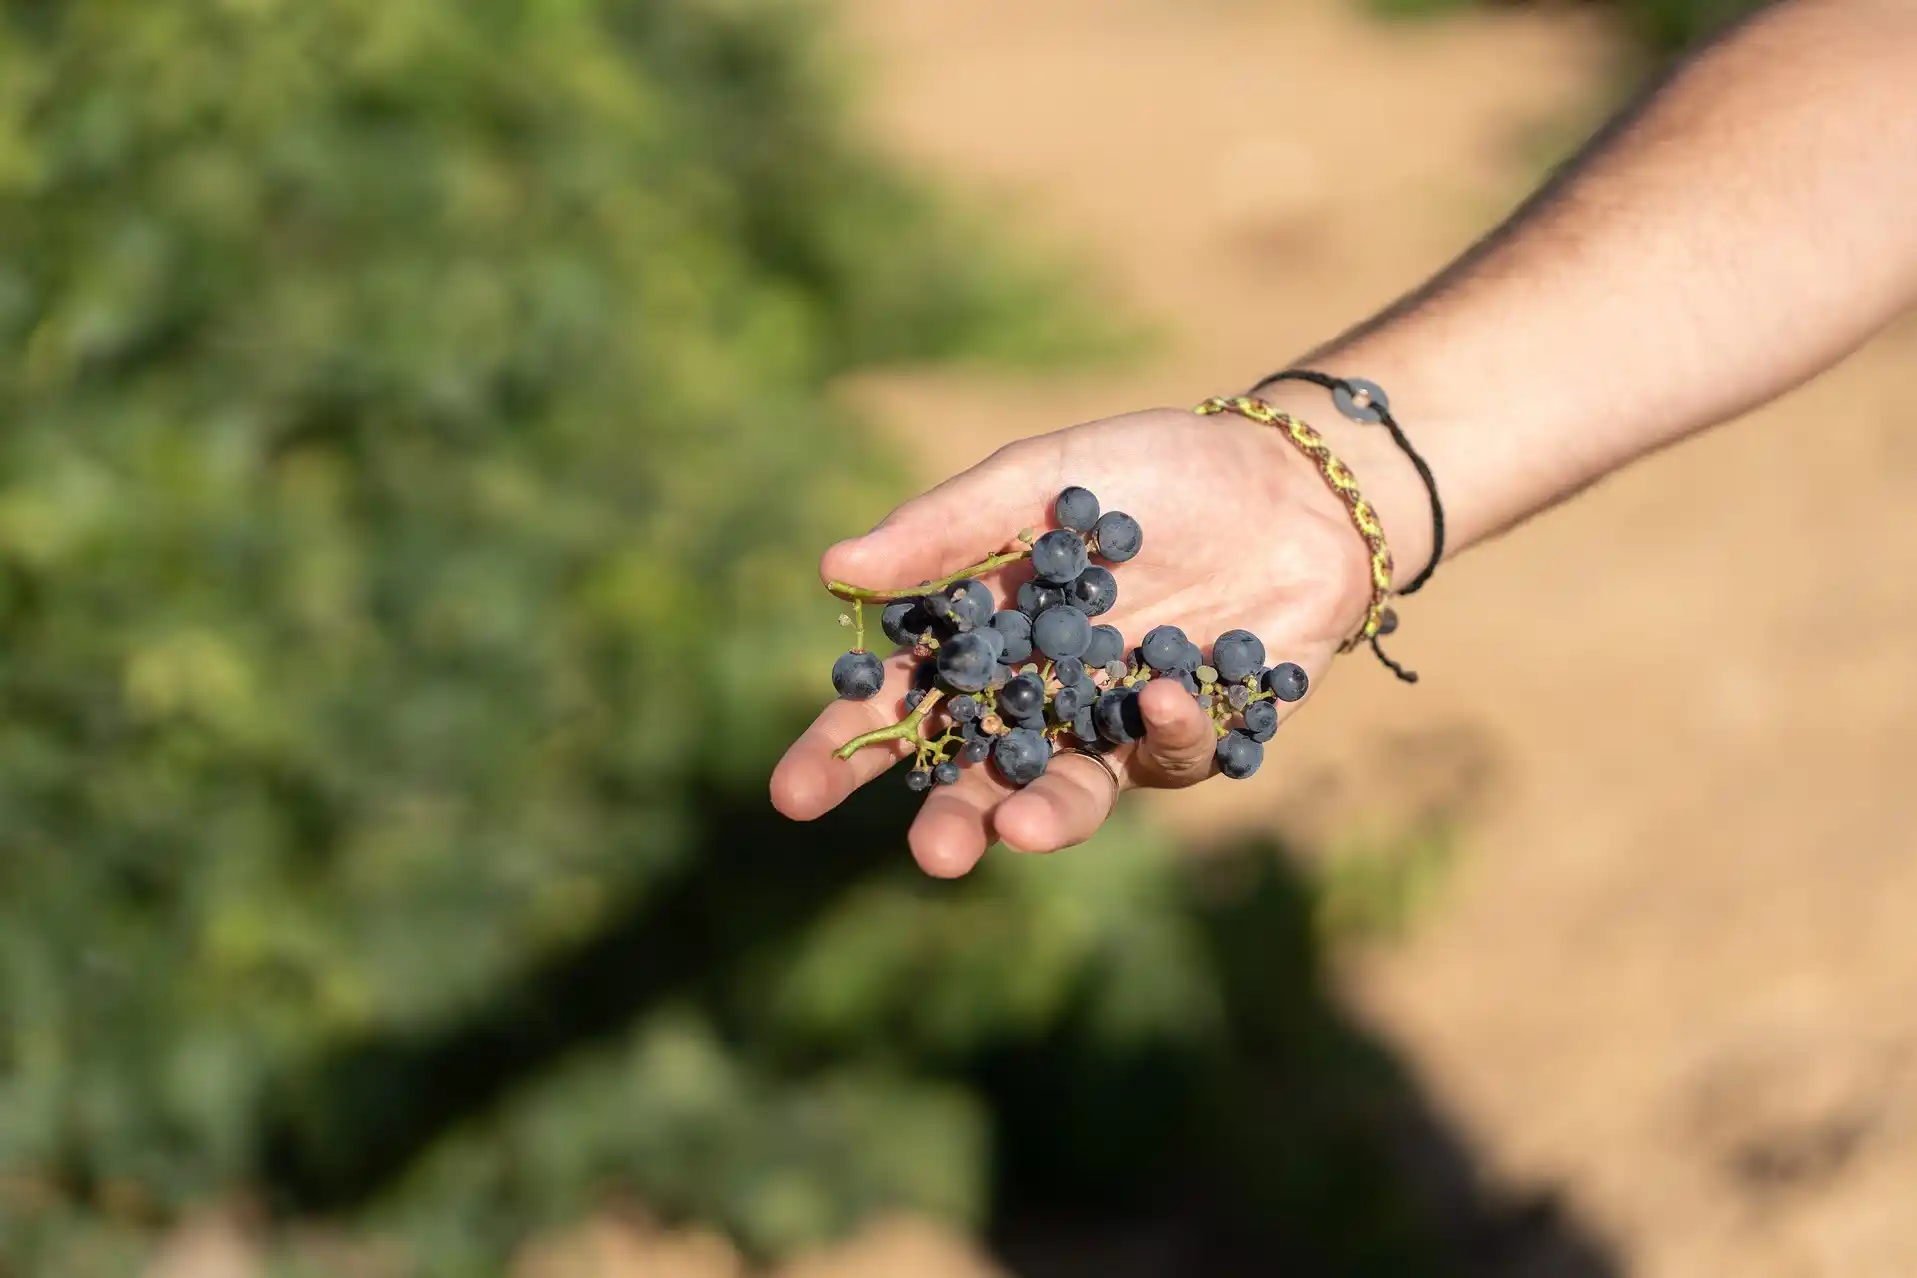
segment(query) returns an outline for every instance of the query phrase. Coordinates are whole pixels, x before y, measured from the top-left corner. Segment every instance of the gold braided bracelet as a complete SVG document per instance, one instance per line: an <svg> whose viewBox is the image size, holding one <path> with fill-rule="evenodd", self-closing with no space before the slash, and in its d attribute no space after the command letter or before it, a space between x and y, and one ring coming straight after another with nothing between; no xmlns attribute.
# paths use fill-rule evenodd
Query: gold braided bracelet
<svg viewBox="0 0 1917 1278"><path fill-rule="evenodd" d="M1385 604L1392 591L1393 563L1380 520L1372 506L1362 495L1352 472L1332 451L1321 435L1310 425L1254 397L1212 397L1194 409L1200 416L1231 412L1261 424L1278 427L1286 439L1313 461L1334 493L1347 508L1353 525L1370 550L1372 594L1364 625L1344 642L1338 651L1347 653L1367 641L1400 678L1415 682L1415 674L1403 670L1377 650L1377 637L1392 630L1396 618Z"/></svg>

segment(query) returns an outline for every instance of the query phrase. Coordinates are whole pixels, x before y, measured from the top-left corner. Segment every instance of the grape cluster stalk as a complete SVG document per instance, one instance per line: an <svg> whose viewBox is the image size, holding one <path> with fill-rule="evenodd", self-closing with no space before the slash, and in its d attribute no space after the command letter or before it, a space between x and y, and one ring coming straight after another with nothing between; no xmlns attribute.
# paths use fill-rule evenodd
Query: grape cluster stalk
<svg viewBox="0 0 1917 1278"><path fill-rule="evenodd" d="M1233 629L1215 638L1209 657L1176 626L1156 626L1134 647L1117 628L1094 620L1112 609L1119 596L1113 569L1138 555L1144 534L1137 520L1122 511L1102 511L1094 493L1075 485L1059 493L1052 510L1059 526L1041 534L1021 529L1007 549L943 579L900 590L874 590L834 581L826 589L853 607L840 623L855 630L855 646L835 661L831 681L841 699L861 701L877 697L884 683L884 663L865 647L865 606L879 605L885 637L916 658L901 720L850 740L835 753L844 760L864 748L904 741L913 753L906 784L917 792L959 780L961 763L990 764L1007 783L1023 787L1040 777L1067 738L1081 750L1106 753L1143 738L1147 732L1138 703L1139 689L1152 679L1174 679L1210 717L1217 739L1216 762L1224 776L1241 779L1255 774L1278 724L1277 702L1296 702L1308 691L1307 673L1294 662L1267 665L1263 641L1248 630ZM1011 608L1001 609L980 576L1019 561L1030 561L1033 577L1019 586Z"/></svg>

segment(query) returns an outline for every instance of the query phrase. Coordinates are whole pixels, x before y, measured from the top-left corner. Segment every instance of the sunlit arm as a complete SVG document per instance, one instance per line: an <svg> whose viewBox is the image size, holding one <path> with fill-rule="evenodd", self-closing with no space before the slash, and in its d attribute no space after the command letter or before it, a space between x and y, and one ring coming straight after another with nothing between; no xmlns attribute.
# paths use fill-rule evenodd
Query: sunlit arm
<svg viewBox="0 0 1917 1278"><path fill-rule="evenodd" d="M1692 57L1604 130L1505 223L1439 277L1364 325L1299 362L1381 382L1438 476L1449 517L1449 554L1500 531L1642 454L1754 407L1835 363L1917 299L1917 4L1909 0L1796 0L1766 10ZM1426 562L1430 532L1427 500L1409 470L1373 432L1353 434L1354 464L1382 508L1403 581ZM1322 422L1328 414L1322 391L1286 385L1265 396Z"/></svg>

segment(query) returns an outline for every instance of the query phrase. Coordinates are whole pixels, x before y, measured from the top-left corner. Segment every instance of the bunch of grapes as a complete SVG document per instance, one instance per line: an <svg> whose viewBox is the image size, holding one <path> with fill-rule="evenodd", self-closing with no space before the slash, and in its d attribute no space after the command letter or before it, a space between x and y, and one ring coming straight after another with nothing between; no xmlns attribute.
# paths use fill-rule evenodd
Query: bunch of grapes
<svg viewBox="0 0 1917 1278"><path fill-rule="evenodd" d="M905 740L915 752L906 783L917 792L959 780L961 763L990 763L1008 783L1023 787L1043 775L1054 751L1068 735L1080 749L1102 753L1145 736L1138 689L1155 677L1179 681L1212 718L1218 767L1228 777L1245 778L1256 772L1278 721L1275 703L1298 701L1308 689L1307 673L1294 662L1266 666L1266 648L1255 634L1238 628L1216 637L1209 658L1177 626L1156 626L1134 647L1116 627L1094 621L1115 606L1119 585L1111 568L1138 555L1144 535L1137 520L1122 511L1102 511L1094 493L1074 485L1060 493L1053 508L1059 527L1035 537L1029 528L1019 533L1012 548L944 580L901 591L873 591L833 581L828 588L855 609L840 620L857 631L856 647L836 659L831 680L841 699L866 700L877 695L885 679L882 662L864 647L864 604L880 604L883 633L917 659L900 722L856 738L837 751L839 758L887 741ZM1001 609L978 575L1029 558L1035 576L1018 587L1013 607Z"/></svg>

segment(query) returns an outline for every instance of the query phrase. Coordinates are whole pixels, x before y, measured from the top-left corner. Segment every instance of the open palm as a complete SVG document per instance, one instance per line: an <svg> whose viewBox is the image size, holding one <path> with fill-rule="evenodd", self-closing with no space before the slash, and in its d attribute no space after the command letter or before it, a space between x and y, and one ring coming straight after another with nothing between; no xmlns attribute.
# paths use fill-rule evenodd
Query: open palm
<svg viewBox="0 0 1917 1278"><path fill-rule="evenodd" d="M1019 529L1053 527L1052 501L1069 484L1090 488L1107 508L1132 514L1145 529L1142 551L1117 569L1119 601L1098 621L1118 627L1133 645L1154 625L1177 625L1202 646L1228 629L1247 628L1263 637L1271 661L1296 661L1316 680L1346 637L1362 623L1370 595L1368 554L1341 505L1304 458L1275 431L1235 417L1205 417L1179 410L1153 410L1099 421L1016 442L896 510L870 533L832 546L821 559L821 577L875 589L905 588L950 575L1005 548ZM1109 814L1116 794L1097 763L1066 754L1024 790L1011 788L988 767L967 768L958 783L931 791L910 831L911 850L925 871L942 876L965 874L996 839L1022 851L1052 851L1087 839ZM772 801L787 816L807 821L823 814L907 753L898 742L867 748L842 761L833 752L846 741L901 718L914 658L904 651L887 660L885 686L872 700L833 702L788 751L771 777ZM1210 720L1183 688L1171 680L1153 680L1140 691L1147 737L1108 756L1127 786L1184 787L1212 774L1214 737ZM1020 560L981 578L1005 607L1032 569Z"/></svg>

